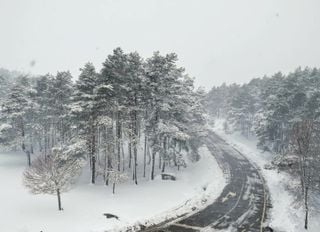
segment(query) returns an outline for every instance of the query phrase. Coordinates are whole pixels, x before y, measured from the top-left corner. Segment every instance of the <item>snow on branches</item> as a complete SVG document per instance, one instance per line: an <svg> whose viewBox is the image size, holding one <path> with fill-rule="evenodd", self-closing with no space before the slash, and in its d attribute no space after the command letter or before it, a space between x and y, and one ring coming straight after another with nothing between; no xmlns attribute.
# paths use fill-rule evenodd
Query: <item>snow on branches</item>
<svg viewBox="0 0 320 232"><path fill-rule="evenodd" d="M47 156L39 156L34 160L29 168L25 170L23 182L26 187L34 194L57 194L59 207L59 210L62 210L61 206L61 202L60 193L68 190L73 182L79 175L84 163L82 158L77 158L74 154L78 153L77 145L71 147L53 147L51 155Z"/></svg>

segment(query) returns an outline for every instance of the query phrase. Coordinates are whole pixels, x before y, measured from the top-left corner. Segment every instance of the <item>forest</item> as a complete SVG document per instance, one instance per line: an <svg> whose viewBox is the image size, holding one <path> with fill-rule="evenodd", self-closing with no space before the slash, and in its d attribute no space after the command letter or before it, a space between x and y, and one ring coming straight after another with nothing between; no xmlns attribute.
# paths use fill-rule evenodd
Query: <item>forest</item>
<svg viewBox="0 0 320 232"><path fill-rule="evenodd" d="M167 167L185 167L184 159L188 156L197 161L197 150L200 144L200 138L205 134L206 116L204 108L205 92L194 87L194 82L177 63L177 55L173 53L164 55L155 51L152 57L144 59L136 52L126 53L120 48L116 48L106 59L99 72L90 61L81 68L79 77L74 78L69 71L61 71L55 75L49 74L36 76L0 70L0 100L1 104L0 125L0 145L9 150L23 151L26 157L26 170L23 175L24 185L34 193L56 194L58 198L59 210L62 210L60 193L68 190L70 186L84 169L90 170L90 181L93 185L99 181L111 186L114 194L117 184L130 179L137 185L140 178L154 179L157 174L165 172Z"/></svg>
<svg viewBox="0 0 320 232"><path fill-rule="evenodd" d="M279 72L271 76L265 76L261 78L252 79L249 83L241 85L235 84L228 85L224 84L218 87L213 87L208 94L206 99L207 109L214 118L225 118L223 129L228 133L237 131L249 139L255 137L259 140L257 145L261 150L271 152L274 157L273 165L278 169L286 171L299 179L300 184L296 187L302 191L297 191L299 200L304 203L305 213L305 227L307 229L309 208L309 201L316 199L319 194L320 180L320 107L320 70L316 68L297 68L295 71L286 75Z"/></svg>
<svg viewBox="0 0 320 232"><path fill-rule="evenodd" d="M81 69L78 77L73 77L69 71L60 71L55 74L31 75L0 69L0 144L2 149L21 152L26 158L23 185L34 194L48 194L57 196L59 210L63 210L61 194L69 190L83 172L89 173L87 183L105 185L115 194L117 185L129 181L138 186L140 180L153 180L161 174L166 175L168 170L185 168L188 160L199 161L198 150L201 146L208 131L216 119L224 119L223 130L228 134L237 132L249 140L257 138L257 148L273 155L273 162L263 168L284 171L294 177L298 183L289 186L295 193L305 212L305 226L307 230L309 214L317 203L320 187L320 68L298 68L293 72L286 74L279 72L271 76L256 78L245 84L223 84L208 91L195 87L193 78L187 75L184 68L177 66L178 59L175 53L162 55L158 52L145 59L136 52L126 53L121 48L117 48L105 59L99 72L91 62L86 63Z"/></svg>

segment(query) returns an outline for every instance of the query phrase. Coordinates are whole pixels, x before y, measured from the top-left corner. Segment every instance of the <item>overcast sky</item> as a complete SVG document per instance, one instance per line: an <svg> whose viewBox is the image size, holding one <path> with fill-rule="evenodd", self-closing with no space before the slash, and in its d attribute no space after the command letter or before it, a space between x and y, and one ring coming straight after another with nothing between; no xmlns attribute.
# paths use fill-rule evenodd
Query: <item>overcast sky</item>
<svg viewBox="0 0 320 232"><path fill-rule="evenodd" d="M10 69L15 69L36 74L55 73L59 70L70 70L75 77L79 74L79 69L89 60L100 70L101 64L114 48L120 46L127 52L137 51L144 57L151 56L153 51L158 50L162 53L176 52L180 59L179 64L185 67L188 73L196 78L196 84L209 88L214 85L219 85L224 82L247 82L252 78L274 73L280 70L286 72L294 70L298 66L320 66L320 0L156 0L0 0L0 66Z"/></svg>

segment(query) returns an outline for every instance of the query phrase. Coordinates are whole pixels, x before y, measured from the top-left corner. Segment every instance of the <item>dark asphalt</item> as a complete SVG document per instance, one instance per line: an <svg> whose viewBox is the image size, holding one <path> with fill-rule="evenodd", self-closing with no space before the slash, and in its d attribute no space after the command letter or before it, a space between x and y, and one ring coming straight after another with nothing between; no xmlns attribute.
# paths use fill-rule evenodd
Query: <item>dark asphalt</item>
<svg viewBox="0 0 320 232"><path fill-rule="evenodd" d="M217 231L229 228L233 231L242 232L262 232L262 224L265 220L268 203L268 193L264 181L257 168L251 163L239 152L211 131L205 141L205 143L210 151L215 157L227 177L228 181L222 193L215 202L202 210L186 218L153 230L151 231L185 232L189 232L199 231L205 228L213 231Z"/></svg>

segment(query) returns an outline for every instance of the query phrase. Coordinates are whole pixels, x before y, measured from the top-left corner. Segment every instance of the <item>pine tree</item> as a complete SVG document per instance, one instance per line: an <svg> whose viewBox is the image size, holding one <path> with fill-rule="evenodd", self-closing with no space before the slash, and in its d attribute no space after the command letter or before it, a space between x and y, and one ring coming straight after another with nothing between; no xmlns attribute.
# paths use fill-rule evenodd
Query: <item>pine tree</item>
<svg viewBox="0 0 320 232"><path fill-rule="evenodd" d="M81 73L75 85L75 92L73 98L73 103L71 107L72 114L74 115L74 118L78 124L78 132L80 136L85 138L87 142L87 147L89 155L90 164L91 170L91 183L95 183L96 173L96 163L97 159L96 154L96 146L97 140L96 142L97 117L98 117L96 109L95 94L95 89L97 85L98 77L94 67L91 63L87 63L81 71Z"/></svg>
<svg viewBox="0 0 320 232"><path fill-rule="evenodd" d="M26 153L27 157L27 161L29 166L31 165L31 156L30 154L32 150L32 141L28 140L30 139L29 135L31 134L30 123L31 118L32 120L32 114L34 106L33 97L34 92L26 76L21 76L9 91L9 93L7 97L4 101L1 109L2 113L2 120L11 126L11 130L6 131L14 134L10 136L15 139L12 142L13 147L18 144L20 145L22 150Z"/></svg>

